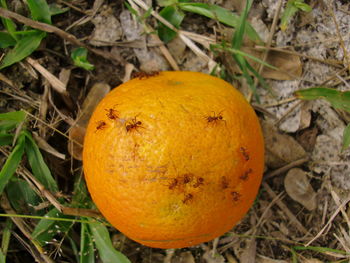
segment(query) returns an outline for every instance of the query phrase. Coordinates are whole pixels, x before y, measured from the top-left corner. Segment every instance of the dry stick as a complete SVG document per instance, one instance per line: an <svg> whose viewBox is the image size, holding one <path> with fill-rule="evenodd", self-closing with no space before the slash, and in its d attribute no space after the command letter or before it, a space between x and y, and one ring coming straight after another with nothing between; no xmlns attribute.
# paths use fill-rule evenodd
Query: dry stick
<svg viewBox="0 0 350 263"><path fill-rule="evenodd" d="M40 64L35 60L29 57L27 57L26 61L33 67L50 83L54 90L55 90L59 93L65 96L69 95L68 94L66 90L66 85L62 82L50 72L46 69Z"/></svg>
<svg viewBox="0 0 350 263"><path fill-rule="evenodd" d="M177 33L184 43L198 56L207 61L210 67L215 64L217 63L214 61L209 57L193 43L191 39L184 35L181 30L179 30L170 23L165 19L152 9L151 14L153 16L162 23L169 28ZM150 8L147 4L140 0L128 0L134 2L139 6L145 10L148 11Z"/></svg>
<svg viewBox="0 0 350 263"><path fill-rule="evenodd" d="M287 216L290 220L291 222L300 232L306 234L304 235L308 235L310 234L303 226L295 216L281 200L276 200L276 203L280 208ZM265 189L272 199L274 199L278 196L275 193L266 182L263 182L262 184Z"/></svg>
<svg viewBox="0 0 350 263"><path fill-rule="evenodd" d="M283 173L287 171L308 161L309 161L309 157L303 157L303 158L296 160L282 167L268 173L264 176L264 180L266 180Z"/></svg>
<svg viewBox="0 0 350 263"><path fill-rule="evenodd" d="M267 48L270 48L272 43L273 36L276 30L276 27L278 20L279 15L282 7L283 1L284 0L279 0L279 2L274 16L270 31L268 39L266 45ZM263 54L262 61L265 62L267 58L269 52L267 49ZM264 64L260 64L259 66L258 73L260 76L264 68ZM251 90L248 96L248 100L250 101L252 97L252 92ZM256 78L255 77L254 86L256 86L257 85L259 80Z"/></svg>
<svg viewBox="0 0 350 263"><path fill-rule="evenodd" d="M348 69L350 69L349 59L347 50L345 46L344 41L340 32L339 25L335 16L333 8L334 8L334 4L330 9L331 15L334 21L336 28L337 33L342 50L343 48L344 58L347 63Z"/></svg>
<svg viewBox="0 0 350 263"><path fill-rule="evenodd" d="M44 23L35 21L10 11L0 7L0 16L5 18L12 19L16 20L16 21L36 29L50 33L53 33L64 39L69 42L75 45L83 47L96 54L106 59L114 61L125 65L125 61L121 57L117 57L110 52L106 52L93 48L78 40L75 36L64 31L54 26Z"/></svg>
<svg viewBox="0 0 350 263"><path fill-rule="evenodd" d="M308 246L321 236L326 229L327 229L338 214L347 204L349 201L350 203L350 198L348 198L340 205L330 218L326 224L316 236L312 239L305 245L306 247Z"/></svg>
<svg viewBox="0 0 350 263"><path fill-rule="evenodd" d="M294 55L301 57L308 58L306 59L312 60L329 65L340 68L343 68L343 64L342 62L337 60L333 61L332 60L322 59L315 57L306 55L295 51L283 49L279 47L268 47L256 45L255 48L257 50L266 50L277 51L283 53Z"/></svg>

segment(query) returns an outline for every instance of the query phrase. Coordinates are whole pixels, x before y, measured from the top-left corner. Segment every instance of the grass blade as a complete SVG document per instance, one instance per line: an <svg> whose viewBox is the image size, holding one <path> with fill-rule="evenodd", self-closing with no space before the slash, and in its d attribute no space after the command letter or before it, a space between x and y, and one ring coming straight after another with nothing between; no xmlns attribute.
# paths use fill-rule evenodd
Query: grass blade
<svg viewBox="0 0 350 263"><path fill-rule="evenodd" d="M70 8L68 7L63 8L59 6L55 3L53 3L49 5L49 7L50 15L52 16L65 13L66 12L70 10Z"/></svg>
<svg viewBox="0 0 350 263"><path fill-rule="evenodd" d="M109 233L106 227L100 223L94 221L90 219L91 223L89 223L89 228L92 234L101 259L103 263L130 263L130 262L125 255L118 251L114 248L110 238Z"/></svg>
<svg viewBox="0 0 350 263"><path fill-rule="evenodd" d="M12 228L13 224L11 220L12 219L7 219L6 222L5 227L2 231L2 239L0 253L0 263L3 262L5 263L6 259L6 256L8 249L10 241L11 233Z"/></svg>
<svg viewBox="0 0 350 263"><path fill-rule="evenodd" d="M32 169L32 171L34 175L46 188L53 192L57 192L58 191L58 187L56 182L52 176L50 171L48 167L43 159L42 155L38 147L29 132L25 131L26 140L25 141L25 149L28 159L30 165Z"/></svg>
<svg viewBox="0 0 350 263"><path fill-rule="evenodd" d="M246 6L244 10L239 19L238 24L236 30L232 39L232 47L236 49L240 49L243 42L245 32L246 28L247 21L247 17L253 1L249 0L246 2Z"/></svg>
<svg viewBox="0 0 350 263"><path fill-rule="evenodd" d="M205 16L212 19L217 20L222 23L229 26L236 28L239 24L239 16L226 9L216 5L201 3L179 3L178 6L181 10L194 13ZM262 43L262 41L257 33L253 27L247 22L246 29L246 33L249 38L256 43Z"/></svg>
<svg viewBox="0 0 350 263"><path fill-rule="evenodd" d="M38 214L38 210L33 208L38 205L41 200L37 194L25 180L17 178L12 178L9 182L6 188L6 192L9 200L12 206L16 211L17 213L26 214Z"/></svg>
<svg viewBox="0 0 350 263"><path fill-rule="evenodd" d="M349 147L350 145L350 124L348 124L344 130L343 135L343 140L342 151L343 151Z"/></svg>
<svg viewBox="0 0 350 263"><path fill-rule="evenodd" d="M11 145L13 141L14 137L12 134L0 133L0 146Z"/></svg>
<svg viewBox="0 0 350 263"><path fill-rule="evenodd" d="M2 193L8 182L12 176L15 172L20 163L20 160L21 162L24 151L25 141L25 137L23 133L21 133L18 138L17 143L10 155L8 157L5 163L0 172L0 194Z"/></svg>
<svg viewBox="0 0 350 263"><path fill-rule="evenodd" d="M344 91L344 92L336 90L331 88L323 87L313 87L315 88L311 88L297 91L295 94L297 98L305 100L324 99L331 103L331 105L335 108L344 110L350 112L350 91Z"/></svg>
<svg viewBox="0 0 350 263"><path fill-rule="evenodd" d="M0 48L6 48L11 46L15 46L17 42L16 41L11 35L11 34L4 32L0 32L0 40L1 38L0 44Z"/></svg>
<svg viewBox="0 0 350 263"><path fill-rule="evenodd" d="M51 14L49 6L46 1L47 0L28 0L26 1L30 10L32 19L38 21L43 22L49 24L51 24Z"/></svg>
<svg viewBox="0 0 350 263"><path fill-rule="evenodd" d="M350 255L346 251L335 249L325 247L307 246L308 247L302 246L294 246L293 249L298 251L299 250L308 250L315 251L320 253L324 253L328 252L335 253L343 255Z"/></svg>
<svg viewBox="0 0 350 263"><path fill-rule="evenodd" d="M19 40L18 41L14 48L9 51L5 56L2 61L0 65L0 70L13 64L20 61L28 56L38 48L40 44L42 39L46 36L46 33L38 30L35 30L34 32L25 36Z"/></svg>
<svg viewBox="0 0 350 263"><path fill-rule="evenodd" d="M167 6L161 10L159 14L169 22L177 28L179 28L185 16L185 14L175 6ZM177 33L172 30L163 24L159 22L158 30L158 34L160 38L163 42L167 43L176 37Z"/></svg>
<svg viewBox="0 0 350 263"><path fill-rule="evenodd" d="M7 32L11 35L13 39L18 40L18 39L15 34L16 30L16 25L12 20L5 18L1 18L1 20ZM6 0L0 0L0 4L4 9L8 9L7 6Z"/></svg>
<svg viewBox="0 0 350 263"><path fill-rule="evenodd" d="M94 263L95 261L94 245L92 237L87 224L86 223L82 223L81 226L81 233L80 250L80 254L79 252L80 257L79 262L82 263Z"/></svg>

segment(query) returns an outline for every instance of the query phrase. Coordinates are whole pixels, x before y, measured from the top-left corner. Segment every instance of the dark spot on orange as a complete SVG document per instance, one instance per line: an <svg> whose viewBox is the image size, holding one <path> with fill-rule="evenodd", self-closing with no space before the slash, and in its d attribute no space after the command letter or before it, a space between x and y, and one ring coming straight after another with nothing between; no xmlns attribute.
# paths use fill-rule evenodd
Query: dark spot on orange
<svg viewBox="0 0 350 263"><path fill-rule="evenodd" d="M247 161L250 159L250 156L246 148L244 147L240 147L240 151L243 156L244 160Z"/></svg>
<svg viewBox="0 0 350 263"><path fill-rule="evenodd" d="M193 194L189 193L187 194L186 194L184 199L181 201L185 204L188 204L193 198Z"/></svg>
<svg viewBox="0 0 350 263"><path fill-rule="evenodd" d="M249 179L249 175L253 172L251 168L250 168L242 174L239 178L244 181L247 181Z"/></svg>
<svg viewBox="0 0 350 263"><path fill-rule="evenodd" d="M228 177L222 176L221 179L221 188L223 189L227 189L229 186L229 182L227 178Z"/></svg>
<svg viewBox="0 0 350 263"><path fill-rule="evenodd" d="M237 192L233 191L235 192L231 192L232 198L232 200L236 202L240 200L241 194Z"/></svg>
<svg viewBox="0 0 350 263"><path fill-rule="evenodd" d="M196 188L202 185L203 185L204 181L204 178L200 177L199 178L198 177L196 181L194 185L193 183L193 187Z"/></svg>

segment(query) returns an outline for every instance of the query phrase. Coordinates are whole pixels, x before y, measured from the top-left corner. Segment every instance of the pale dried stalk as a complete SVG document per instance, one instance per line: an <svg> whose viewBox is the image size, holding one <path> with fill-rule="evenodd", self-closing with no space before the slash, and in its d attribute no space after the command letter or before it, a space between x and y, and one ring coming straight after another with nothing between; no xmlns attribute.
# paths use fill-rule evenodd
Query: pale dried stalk
<svg viewBox="0 0 350 263"><path fill-rule="evenodd" d="M47 70L40 64L35 60L29 57L27 57L26 61L32 66L50 83L54 90L55 90L59 93L66 96L67 95L66 86L57 78L50 72Z"/></svg>

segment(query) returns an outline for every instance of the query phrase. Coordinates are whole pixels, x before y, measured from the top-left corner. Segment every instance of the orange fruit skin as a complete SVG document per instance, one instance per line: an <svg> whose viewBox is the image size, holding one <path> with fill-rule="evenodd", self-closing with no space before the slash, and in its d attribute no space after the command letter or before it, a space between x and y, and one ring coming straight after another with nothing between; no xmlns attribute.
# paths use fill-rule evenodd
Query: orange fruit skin
<svg viewBox="0 0 350 263"><path fill-rule="evenodd" d="M179 248L191 246L214 239L228 231L246 214L255 199L261 182L264 163L263 137L259 123L254 111L242 95L228 83L220 79L203 73L175 71L173 72L161 72L155 76L135 78L115 88L99 103L90 120L84 142L83 159L84 171L88 189L96 205L109 222L128 237L147 246L159 248Z"/></svg>

